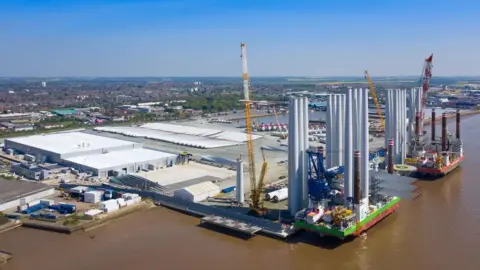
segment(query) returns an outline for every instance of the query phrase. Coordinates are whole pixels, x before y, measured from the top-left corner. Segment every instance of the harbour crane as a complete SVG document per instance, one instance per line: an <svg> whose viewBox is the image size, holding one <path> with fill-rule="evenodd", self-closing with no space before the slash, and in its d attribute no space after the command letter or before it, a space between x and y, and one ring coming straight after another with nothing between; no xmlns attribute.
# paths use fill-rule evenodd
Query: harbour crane
<svg viewBox="0 0 480 270"><path fill-rule="evenodd" d="M261 193L263 189L264 185L264 178L266 173L267 167L267 163L265 158L263 162L259 181L257 184L255 173L256 173L255 166L255 161L253 139L253 130L250 107L251 107L249 80L247 62L247 58L246 47L245 43L241 43L242 76L243 78L244 102L245 106L245 121L247 137L248 159L249 167L248 165L249 178L250 176L251 201L250 208L253 213L258 216L262 216L266 214L266 210L263 206L261 199Z"/></svg>
<svg viewBox="0 0 480 270"><path fill-rule="evenodd" d="M371 96L372 94L372 99L374 100L379 118L380 118L382 131L386 130L385 129L385 122L381 109L377 96L375 92L373 82L370 76L368 71L366 69L365 73L365 77L369 85Z"/></svg>

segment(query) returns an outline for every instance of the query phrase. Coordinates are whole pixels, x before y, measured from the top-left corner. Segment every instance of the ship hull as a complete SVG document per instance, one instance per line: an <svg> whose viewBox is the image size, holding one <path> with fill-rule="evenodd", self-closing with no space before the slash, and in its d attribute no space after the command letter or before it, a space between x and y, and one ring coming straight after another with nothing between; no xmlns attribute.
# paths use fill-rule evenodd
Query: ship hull
<svg viewBox="0 0 480 270"><path fill-rule="evenodd" d="M370 214L363 220L359 224L352 227L344 231L319 225L308 224L303 221L295 221L295 228L298 230L304 230L313 232L317 233L321 236L333 236L343 240L348 237L357 237L363 232L369 229L394 212L399 206L400 199L396 198L381 208L374 212Z"/></svg>
<svg viewBox="0 0 480 270"><path fill-rule="evenodd" d="M444 167L440 169L434 168L421 167L417 167L417 172L416 170L415 176L419 178L441 178L445 176L459 167L460 167L463 162L464 158L464 156L462 156L451 162L448 166L444 166Z"/></svg>

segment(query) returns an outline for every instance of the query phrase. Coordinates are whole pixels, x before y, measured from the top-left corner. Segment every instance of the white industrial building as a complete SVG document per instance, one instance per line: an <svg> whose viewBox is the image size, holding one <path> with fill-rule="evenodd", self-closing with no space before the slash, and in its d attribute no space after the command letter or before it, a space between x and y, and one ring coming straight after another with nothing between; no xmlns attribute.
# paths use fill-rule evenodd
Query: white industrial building
<svg viewBox="0 0 480 270"><path fill-rule="evenodd" d="M100 177L115 176L127 173L131 173L146 169L150 170L175 164L177 155L143 148L143 145L139 143L111 138L79 132L62 133L22 137L9 139L5 139L5 149L12 149L15 153L28 154L34 157L36 161L41 163L46 162L57 163L74 168L81 172L88 172Z"/></svg>
<svg viewBox="0 0 480 270"><path fill-rule="evenodd" d="M45 161L55 163L59 163L65 159L80 156L95 154L104 154L112 151L138 148L142 148L142 144L123 140L109 138L80 132L70 132L66 133L62 133L39 135L5 139L5 148L14 150L23 154L29 154L35 156L37 161Z"/></svg>
<svg viewBox="0 0 480 270"><path fill-rule="evenodd" d="M64 160L64 164L66 164L81 171L88 171L100 177L104 177L121 174L131 173L145 169L151 169L169 166L172 162L174 165L177 155L141 148L135 148L135 149L110 152L103 154L97 154L72 157Z"/></svg>
<svg viewBox="0 0 480 270"><path fill-rule="evenodd" d="M24 205L31 202L36 201L54 194L54 188L47 185L35 182L22 180L0 180L0 211L4 211L10 209L14 209L20 205Z"/></svg>
<svg viewBox="0 0 480 270"><path fill-rule="evenodd" d="M179 190L174 191L174 196L181 199L192 202L198 202L203 201L210 197L212 197L220 193L220 187L209 181L208 181L189 186Z"/></svg>

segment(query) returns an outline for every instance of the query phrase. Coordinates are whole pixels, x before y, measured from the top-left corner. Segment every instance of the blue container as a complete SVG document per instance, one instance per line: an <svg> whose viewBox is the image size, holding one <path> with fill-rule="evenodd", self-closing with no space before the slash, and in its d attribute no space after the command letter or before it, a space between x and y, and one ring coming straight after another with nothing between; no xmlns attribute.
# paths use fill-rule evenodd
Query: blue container
<svg viewBox="0 0 480 270"><path fill-rule="evenodd" d="M229 187L222 189L223 194L224 193L228 193L233 191L233 189L234 191L236 187L234 186L230 186L232 187Z"/></svg>
<svg viewBox="0 0 480 270"><path fill-rule="evenodd" d="M5 216L9 219L19 220L21 217L20 215L16 214L8 214Z"/></svg>
<svg viewBox="0 0 480 270"><path fill-rule="evenodd" d="M22 211L23 214L30 214L34 212L38 211L44 208L45 206L41 204L37 204Z"/></svg>

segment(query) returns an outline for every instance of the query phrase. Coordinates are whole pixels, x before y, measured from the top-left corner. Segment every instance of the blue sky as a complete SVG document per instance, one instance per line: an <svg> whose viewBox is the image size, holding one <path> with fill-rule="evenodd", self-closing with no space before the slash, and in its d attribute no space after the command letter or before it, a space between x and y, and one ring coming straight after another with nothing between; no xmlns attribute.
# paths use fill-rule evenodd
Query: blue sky
<svg viewBox="0 0 480 270"><path fill-rule="evenodd" d="M373 76L394 75L411 75L420 76L423 59L431 53L435 54L433 75L480 75L480 2L473 0L382 0L275 0L244 0L240 1L216 0L37 0L0 0L0 76L236 76L240 74L240 42L246 42L248 50L250 76L361 76L366 68Z"/></svg>

